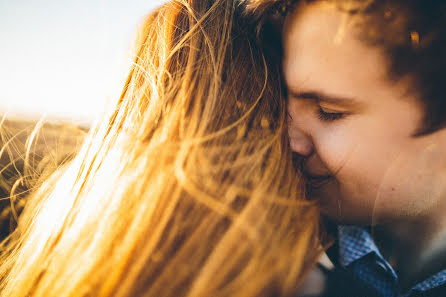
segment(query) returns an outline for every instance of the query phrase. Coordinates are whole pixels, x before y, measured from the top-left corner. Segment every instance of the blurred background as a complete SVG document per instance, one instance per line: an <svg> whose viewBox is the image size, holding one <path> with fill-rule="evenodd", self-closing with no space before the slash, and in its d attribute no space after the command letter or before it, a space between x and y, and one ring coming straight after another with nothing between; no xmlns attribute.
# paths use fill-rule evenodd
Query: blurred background
<svg viewBox="0 0 446 297"><path fill-rule="evenodd" d="M0 114L8 113L8 118L36 120L43 115L48 119L70 120L75 123L88 126L91 121L100 115L107 100L118 95L129 67L129 52L136 28L146 14L155 7L161 4L162 0L0 0Z"/></svg>
<svg viewBox="0 0 446 297"><path fill-rule="evenodd" d="M0 239L4 238L16 227L17 217L25 205L26 199L21 199L33 185L32 181L48 168L55 168L70 160L80 148L92 123L101 116L108 101L119 96L130 66L130 51L137 28L146 14L152 9L161 4L165 0L0 0ZM25 159L28 167L25 171ZM8 199L12 194L15 199Z"/></svg>

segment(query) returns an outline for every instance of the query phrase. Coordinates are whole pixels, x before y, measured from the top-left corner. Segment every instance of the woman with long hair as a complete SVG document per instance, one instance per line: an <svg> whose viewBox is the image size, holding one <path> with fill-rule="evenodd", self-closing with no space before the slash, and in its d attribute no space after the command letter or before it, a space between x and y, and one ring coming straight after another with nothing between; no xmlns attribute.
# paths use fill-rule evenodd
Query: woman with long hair
<svg viewBox="0 0 446 297"><path fill-rule="evenodd" d="M29 196L15 231L3 242L0 263L0 296L59 297L84 296L288 296L292 294L320 252L318 208L314 202L305 200L300 177L294 169L286 131L287 123L286 103L281 90L279 55L275 46L279 44L267 27L257 27L254 14L247 10L244 1L220 0L179 0L166 3L147 16L141 28L135 48L134 62L122 93L111 115L92 128L79 153L37 186Z"/></svg>

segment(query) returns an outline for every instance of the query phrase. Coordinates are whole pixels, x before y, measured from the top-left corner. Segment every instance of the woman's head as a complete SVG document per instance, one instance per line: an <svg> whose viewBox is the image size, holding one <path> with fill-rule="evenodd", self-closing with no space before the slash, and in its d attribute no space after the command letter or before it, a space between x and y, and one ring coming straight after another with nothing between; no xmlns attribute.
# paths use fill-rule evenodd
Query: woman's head
<svg viewBox="0 0 446 297"><path fill-rule="evenodd" d="M143 23L135 48L135 59L123 91L110 117L92 129L81 151L72 162L59 170L30 196L16 231L10 238L2 257L0 296L260 296L289 294L317 254L318 210L314 204L303 200L299 178L293 169L286 134L286 105L281 93L278 54L273 46L262 46L258 39L272 38L264 27L259 29L240 1L184 1L170 1L149 15ZM275 43L263 39L265 45Z"/></svg>

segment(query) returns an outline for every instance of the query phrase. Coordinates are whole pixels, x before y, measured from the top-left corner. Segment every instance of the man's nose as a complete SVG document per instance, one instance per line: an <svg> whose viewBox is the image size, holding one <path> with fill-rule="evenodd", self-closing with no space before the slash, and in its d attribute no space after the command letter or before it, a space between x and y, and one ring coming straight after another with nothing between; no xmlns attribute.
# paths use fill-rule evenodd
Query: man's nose
<svg viewBox="0 0 446 297"><path fill-rule="evenodd" d="M290 145L292 150L293 151L304 157L308 157L311 156L314 150L314 146L311 137L308 135L303 131L296 127L295 127L290 126L288 132L290 141Z"/></svg>

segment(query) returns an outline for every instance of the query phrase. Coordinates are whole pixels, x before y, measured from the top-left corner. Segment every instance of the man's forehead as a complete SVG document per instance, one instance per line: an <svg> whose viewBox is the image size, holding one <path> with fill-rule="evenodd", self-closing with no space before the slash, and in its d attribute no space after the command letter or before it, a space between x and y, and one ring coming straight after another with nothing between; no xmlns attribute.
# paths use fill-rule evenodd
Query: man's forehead
<svg viewBox="0 0 446 297"><path fill-rule="evenodd" d="M341 11L337 10L335 5L321 1L317 1L313 3L307 3L303 2L293 8L291 12L286 16L282 32L285 42L292 40L294 35L294 31L299 30L301 34L307 35L311 35L320 30L321 25L329 23L332 28L339 28L341 24L340 16L344 15Z"/></svg>
<svg viewBox="0 0 446 297"><path fill-rule="evenodd" d="M387 72L387 62L379 49L367 45L356 39L356 35L350 30L340 31L340 27L349 27L343 25L345 13L340 12L333 6L314 3L306 6L301 10L299 6L288 17L283 31L284 47L284 54L283 65L284 77L288 88L298 92L305 90L318 90L328 94L335 94L345 98L362 98L364 92L372 93L376 91L369 89L380 87L389 83Z"/></svg>

